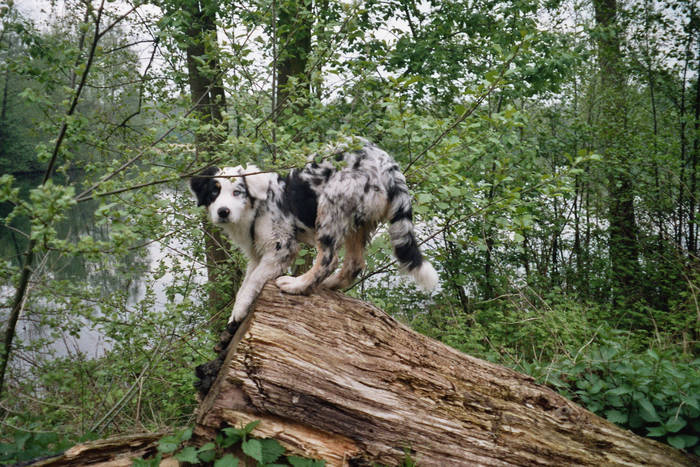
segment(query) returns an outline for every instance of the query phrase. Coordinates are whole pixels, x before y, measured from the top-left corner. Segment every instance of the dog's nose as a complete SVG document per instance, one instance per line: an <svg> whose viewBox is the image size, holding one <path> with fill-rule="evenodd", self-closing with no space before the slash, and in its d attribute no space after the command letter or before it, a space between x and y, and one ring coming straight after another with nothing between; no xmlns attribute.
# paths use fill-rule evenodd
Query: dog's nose
<svg viewBox="0 0 700 467"><path fill-rule="evenodd" d="M226 207L220 207L217 212L220 218L226 218L228 217L230 213L230 209Z"/></svg>

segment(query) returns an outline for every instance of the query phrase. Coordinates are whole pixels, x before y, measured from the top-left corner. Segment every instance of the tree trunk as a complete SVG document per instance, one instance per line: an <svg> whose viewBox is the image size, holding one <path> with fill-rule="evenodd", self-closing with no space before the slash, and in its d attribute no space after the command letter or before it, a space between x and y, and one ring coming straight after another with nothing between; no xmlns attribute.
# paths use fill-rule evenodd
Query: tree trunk
<svg viewBox="0 0 700 467"><path fill-rule="evenodd" d="M694 113L694 129L693 150L690 165L690 180L689 184L690 196L690 203L688 217L688 228L689 232L688 245L688 250L691 255L697 255L698 228L696 216L696 208L698 192L697 189L697 171L698 157L700 154L700 74L696 78ZM699 32L698 43L698 65L700 65L700 34Z"/></svg>
<svg viewBox="0 0 700 467"><path fill-rule="evenodd" d="M617 18L617 0L593 0L597 28L596 35L602 92L600 129L598 133L598 145L607 162L608 189L609 253L611 265L612 298L614 303L619 306L629 305L637 301L639 297L638 276L639 272L637 233L634 199L634 183L629 169L632 162L627 144L627 100L625 94L625 78L620 41L620 33Z"/></svg>
<svg viewBox="0 0 700 467"><path fill-rule="evenodd" d="M461 353L411 330L373 306L335 292L323 291L307 296L286 295L269 283L256 301L255 310L236 332L216 381L198 409L195 437L200 443L212 438L218 429L226 425L241 426L253 420L261 420L253 435L275 438L294 454L323 459L330 465L400 464L407 449L420 466L490 465L691 465L694 461L670 447L628 432L585 410L546 387L535 383L531 377Z"/></svg>
<svg viewBox="0 0 700 467"><path fill-rule="evenodd" d="M216 4L208 1L186 3L191 20L186 32L187 38L186 53L191 101L196 110L195 114L203 124L221 125L220 131L227 132L227 125L223 118L226 103L216 43ZM211 288L209 294L209 307L213 315L229 302L233 292L241 281L242 269L228 265L230 244L220 230L212 227L210 223L203 218L202 223L205 242L206 260L209 283L233 285L224 291L216 287ZM225 139L225 135L214 130L206 133L195 131L195 146L198 160L204 156L209 159Z"/></svg>
<svg viewBox="0 0 700 467"><path fill-rule="evenodd" d="M279 10L277 19L278 49L279 54L276 72L276 90L276 102L279 107L290 106L287 100L290 96L290 91L288 83L290 78L295 77L300 81L300 85L295 91L305 97L310 93L310 82L306 72L308 58L311 52L311 35L312 23L311 0L282 0L278 6ZM304 108L305 104L298 107L297 103L292 103L298 111Z"/></svg>

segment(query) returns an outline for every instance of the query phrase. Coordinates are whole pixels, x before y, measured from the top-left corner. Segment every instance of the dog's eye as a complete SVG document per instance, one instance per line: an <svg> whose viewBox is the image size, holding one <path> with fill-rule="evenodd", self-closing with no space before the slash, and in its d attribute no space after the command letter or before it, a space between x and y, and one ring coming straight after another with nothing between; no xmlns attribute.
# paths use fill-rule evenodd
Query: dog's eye
<svg viewBox="0 0 700 467"><path fill-rule="evenodd" d="M244 193L244 191L238 190L234 190L233 193L233 195L237 197L243 195Z"/></svg>
<svg viewBox="0 0 700 467"><path fill-rule="evenodd" d="M222 189L221 188L220 182L216 181L215 184L216 189L218 190Z"/></svg>

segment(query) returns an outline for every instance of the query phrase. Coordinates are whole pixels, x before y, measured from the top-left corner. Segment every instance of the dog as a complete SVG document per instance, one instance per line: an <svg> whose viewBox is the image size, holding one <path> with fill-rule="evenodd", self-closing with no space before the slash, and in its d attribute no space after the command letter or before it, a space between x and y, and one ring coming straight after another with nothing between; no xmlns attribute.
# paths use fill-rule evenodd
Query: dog
<svg viewBox="0 0 700 467"><path fill-rule="evenodd" d="M348 138L321 154L312 155L303 169L293 169L283 177L271 172L263 172L254 165L219 168L211 166L190 179L189 186L199 206L205 206L211 222L221 227L233 243L241 249L248 259L245 275L236 297L229 323L239 323L245 318L250 307L267 281L276 278L276 285L288 294L308 294L318 287L340 289L348 287L365 267L364 251L379 222L387 221L390 239L401 270L407 272L424 291L434 290L438 283L438 274L431 264L424 259L416 240L412 218L411 197L404 177L392 156L364 138ZM294 262L301 243L315 245L317 254L311 269L298 277L282 276ZM342 267L336 272L339 249L345 245L345 255Z"/></svg>

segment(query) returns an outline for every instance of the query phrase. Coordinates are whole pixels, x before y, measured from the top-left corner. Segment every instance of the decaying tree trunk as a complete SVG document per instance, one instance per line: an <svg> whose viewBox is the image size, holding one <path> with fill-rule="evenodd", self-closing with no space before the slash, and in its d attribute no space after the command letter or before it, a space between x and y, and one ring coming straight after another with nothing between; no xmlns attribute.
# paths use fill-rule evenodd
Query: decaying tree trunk
<svg viewBox="0 0 700 467"><path fill-rule="evenodd" d="M89 465L95 467L127 467L132 465L135 458L152 457L157 453L157 446L159 439L163 437L165 433L144 433L117 437L78 444L59 455L37 460L29 464L32 467L84 466ZM177 466L177 462L173 459L167 459L161 463L161 467Z"/></svg>
<svg viewBox="0 0 700 467"><path fill-rule="evenodd" d="M227 349L223 349L223 362L205 365L205 374L222 363L217 377L199 388L211 387L198 408L195 434L191 440L200 445L212 439L222 426L241 426L259 419L253 436L277 438L292 454L325 460L329 466L400 465L407 450L419 466L601 465L698 465L698 461L670 447L632 434L598 417L524 375L461 353L412 331L373 306L335 292L323 291L307 296L284 295L277 287L268 283L255 304L255 310L238 329ZM36 466L99 465L104 467L130 465L131 458L155 455L159 435L138 435L77 445L60 456L30 464ZM177 465L172 457L160 465Z"/></svg>
<svg viewBox="0 0 700 467"><path fill-rule="evenodd" d="M196 436L202 441L211 438L222 425L240 426L254 420L261 420L254 435L275 438L295 454L327 460L328 465L399 464L408 450L420 466L497 465L692 465L695 461L670 447L630 433L580 407L527 376L469 356L416 333L373 306L335 292L323 291L307 296L286 295L269 283L256 301L255 310L235 334L216 380L198 409Z"/></svg>

